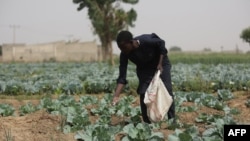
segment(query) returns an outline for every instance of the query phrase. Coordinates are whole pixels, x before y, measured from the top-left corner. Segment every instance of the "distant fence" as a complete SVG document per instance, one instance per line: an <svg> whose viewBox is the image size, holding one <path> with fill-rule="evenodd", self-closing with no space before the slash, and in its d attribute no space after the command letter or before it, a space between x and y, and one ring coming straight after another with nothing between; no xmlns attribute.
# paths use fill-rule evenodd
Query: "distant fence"
<svg viewBox="0 0 250 141"><path fill-rule="evenodd" d="M54 61L97 61L101 59L100 50L96 43L94 42L78 42L70 43L60 42L57 42L53 43L42 44L30 45L2 45L2 62L9 62L13 61L18 62L35 62Z"/></svg>

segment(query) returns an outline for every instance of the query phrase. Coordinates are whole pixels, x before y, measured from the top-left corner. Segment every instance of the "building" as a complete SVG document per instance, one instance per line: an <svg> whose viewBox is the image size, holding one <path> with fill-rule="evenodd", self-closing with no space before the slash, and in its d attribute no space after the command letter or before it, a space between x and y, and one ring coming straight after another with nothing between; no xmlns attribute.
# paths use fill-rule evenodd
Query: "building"
<svg viewBox="0 0 250 141"><path fill-rule="evenodd" d="M2 62L34 62L55 61L59 61L57 62L66 61L83 61L88 62L93 61L97 61L101 59L100 56L101 56L100 49L96 43L91 41L89 42L68 42L61 41L57 42L40 44L29 45L21 44L3 44L2 47Z"/></svg>

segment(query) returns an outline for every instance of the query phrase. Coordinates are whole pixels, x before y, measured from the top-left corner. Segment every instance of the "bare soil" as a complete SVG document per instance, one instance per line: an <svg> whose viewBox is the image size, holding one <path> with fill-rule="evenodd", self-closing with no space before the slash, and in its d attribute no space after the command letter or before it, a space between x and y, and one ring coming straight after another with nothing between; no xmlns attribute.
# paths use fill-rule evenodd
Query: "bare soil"
<svg viewBox="0 0 250 141"><path fill-rule="evenodd" d="M7 135L15 141L75 141L74 137L75 133L63 134L58 128L60 125L60 116L57 116L49 114L45 111L41 110L24 116L20 116L16 111L15 116L4 117L0 117L0 141L7 141L8 138ZM234 92L235 98L227 102L230 108L237 108L240 112L240 114L234 116L235 120L239 123L250 124L250 108L245 105L245 103L250 97L250 92ZM200 113L217 114L223 114L223 112L214 109L203 107L198 110L194 112L176 113L182 123L191 124L195 125L200 128L201 133L205 128L205 124L195 123L195 119ZM11 104L16 110L21 106L27 104L25 103L30 102L33 104L39 104L39 99L20 100L13 98L6 98L0 99L0 103ZM164 133L165 136L174 132L173 130L169 130L165 127L163 127L159 130ZM112 118L114 124L119 122L119 118ZM183 106L190 106L194 104L186 102L187 103L183 103ZM134 104L139 106L139 100L137 96L137 100ZM90 117L94 122L97 117ZM121 135L117 135L117 139L119 139Z"/></svg>

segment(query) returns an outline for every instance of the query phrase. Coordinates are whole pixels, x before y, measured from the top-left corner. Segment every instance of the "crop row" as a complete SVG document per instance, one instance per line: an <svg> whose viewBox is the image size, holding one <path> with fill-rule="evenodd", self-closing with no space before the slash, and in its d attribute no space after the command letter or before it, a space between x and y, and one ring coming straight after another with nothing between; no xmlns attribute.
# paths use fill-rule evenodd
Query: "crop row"
<svg viewBox="0 0 250 141"><path fill-rule="evenodd" d="M171 120L165 120L159 123L147 124L143 123L140 117L141 114L139 106L133 106L136 98L131 95L123 96L117 106L111 106L112 94L106 94L100 99L94 96L88 95L81 96L77 101L72 95L60 95L56 100L49 97L43 97L38 105L33 105L30 103L20 106L19 109L20 117L38 110L45 109L49 114L58 115L62 117L58 129L65 133L76 132L75 139L87 141L98 140L107 140L114 141L117 134L122 134L122 141L141 140L155 141L154 140L162 141L166 138L160 129L162 124L167 124L169 130L174 130L174 133L167 136L169 141L184 140L189 140L194 139L197 141L212 140L223 141L223 124L238 124L233 118L233 115L239 114L240 110L235 108L231 108L227 105L227 101L235 98L231 91L227 90L218 90L217 95L199 92L175 92L176 99L175 102L177 115L186 112L193 112L205 107L221 111L221 114L215 114L201 113L196 117L194 119L196 123L193 125L183 122L177 118L177 123L173 125ZM15 109L11 105L5 104L0 104L0 116L13 116ZM198 126L196 124L204 124L208 127L200 133ZM112 123L112 117L119 117L120 121L116 123ZM190 102L194 103L194 106L184 106L183 102ZM90 116L98 117L95 122L90 122ZM245 99L244 103L249 107L250 100Z"/></svg>
<svg viewBox="0 0 250 141"><path fill-rule="evenodd" d="M0 64L1 69L0 72L0 94L12 95L27 94L70 94L97 93L112 93L116 84L116 80L119 73L118 66L111 67L105 63L14 63L12 64ZM242 90L245 91L250 89L250 64L220 64L216 65L208 64L185 64L180 63L172 65L172 82L174 91L198 91L211 92L216 91L219 89L228 89L234 91ZM128 92L134 92L138 84L134 65L129 64L128 68L127 77L129 82L125 90Z"/></svg>
<svg viewBox="0 0 250 141"><path fill-rule="evenodd" d="M192 64L200 63L205 64L222 64L243 63L247 63L248 65L250 58L250 54L248 53L244 54L240 53L233 53L219 52L215 53L210 52L204 53L192 52L188 53L182 52L169 52L169 57L172 63L175 64L179 63Z"/></svg>

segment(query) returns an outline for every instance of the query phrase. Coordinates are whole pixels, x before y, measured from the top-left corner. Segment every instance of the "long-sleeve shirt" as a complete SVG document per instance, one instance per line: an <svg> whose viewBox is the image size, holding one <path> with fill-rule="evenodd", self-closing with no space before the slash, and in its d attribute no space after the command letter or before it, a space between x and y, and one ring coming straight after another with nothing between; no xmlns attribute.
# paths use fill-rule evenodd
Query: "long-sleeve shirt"
<svg viewBox="0 0 250 141"><path fill-rule="evenodd" d="M139 79L139 85L137 91L139 94L144 92L152 79L157 69L157 66L159 62L160 55L164 55L163 59L162 64L163 67L169 64L169 60L167 56L167 52L168 52L165 46L165 41L161 39L154 33L150 34L145 34L135 37L134 40L137 40L139 44L139 47L132 51L128 54L120 53L120 61L119 72L119 76L116 83L127 84L127 82L126 78L128 61L129 60L135 64L136 66L136 72Z"/></svg>

